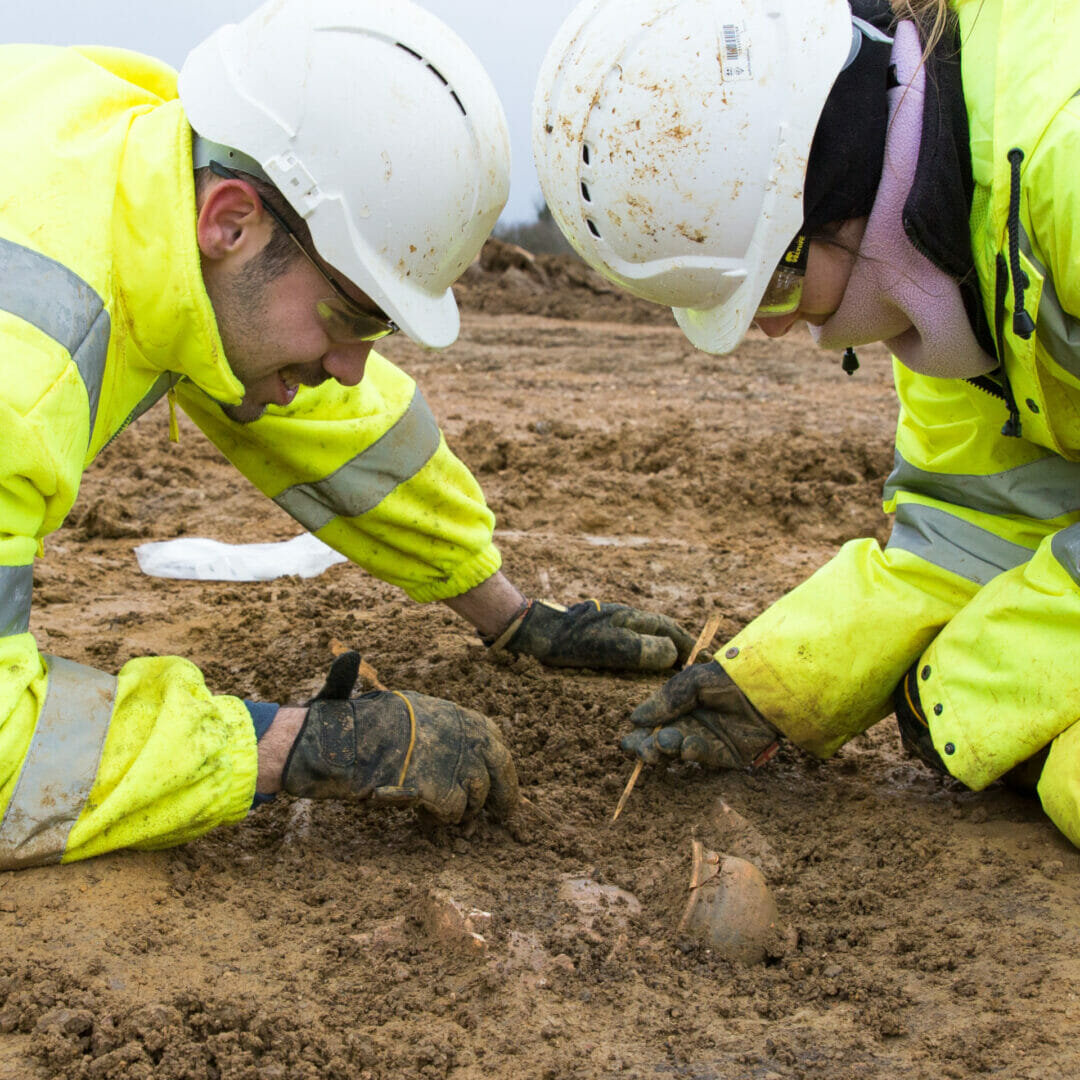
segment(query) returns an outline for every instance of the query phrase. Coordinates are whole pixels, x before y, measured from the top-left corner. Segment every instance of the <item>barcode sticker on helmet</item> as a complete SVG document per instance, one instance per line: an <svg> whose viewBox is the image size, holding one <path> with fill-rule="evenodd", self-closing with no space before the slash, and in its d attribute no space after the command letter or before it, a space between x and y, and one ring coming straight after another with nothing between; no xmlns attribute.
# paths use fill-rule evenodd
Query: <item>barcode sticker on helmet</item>
<svg viewBox="0 0 1080 1080"><path fill-rule="evenodd" d="M750 80L752 76L750 49L745 24L723 24L720 58L724 81Z"/></svg>

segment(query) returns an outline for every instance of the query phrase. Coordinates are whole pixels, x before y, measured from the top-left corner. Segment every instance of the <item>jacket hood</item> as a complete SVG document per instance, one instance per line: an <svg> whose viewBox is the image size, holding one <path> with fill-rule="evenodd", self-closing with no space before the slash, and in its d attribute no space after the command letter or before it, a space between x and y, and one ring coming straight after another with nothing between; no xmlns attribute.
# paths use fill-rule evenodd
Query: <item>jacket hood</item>
<svg viewBox="0 0 1080 1080"><path fill-rule="evenodd" d="M113 224L116 283L128 335L152 368L182 373L214 399L227 404L239 403L245 390L229 366L202 275L195 225L197 215L191 149L191 131L178 99L138 116L131 125L121 162Z"/></svg>
<svg viewBox="0 0 1080 1080"><path fill-rule="evenodd" d="M188 123L176 94L176 71L159 61L123 49L0 44L0 139L19 156L0 176L0 229L4 237L56 260L87 282L108 307L111 320L110 355L147 374L169 371L184 375L219 401L240 400L244 389L229 368L203 281L195 230L195 198Z"/></svg>

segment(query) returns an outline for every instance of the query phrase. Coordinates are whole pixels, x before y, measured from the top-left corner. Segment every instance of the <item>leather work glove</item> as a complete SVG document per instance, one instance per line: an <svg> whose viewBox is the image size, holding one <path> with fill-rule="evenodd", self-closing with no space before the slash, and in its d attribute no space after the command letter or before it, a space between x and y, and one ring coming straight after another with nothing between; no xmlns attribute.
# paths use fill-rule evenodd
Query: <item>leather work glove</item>
<svg viewBox="0 0 1080 1080"><path fill-rule="evenodd" d="M756 711L717 661L688 667L670 679L651 697L635 709L630 718L636 729L621 739L621 749L649 764L656 764L664 756L698 763L715 768L746 768L765 763L778 746L779 732Z"/></svg>
<svg viewBox="0 0 1080 1080"><path fill-rule="evenodd" d="M370 801L373 806L416 806L441 823L456 823L476 815L485 804L496 818L505 819L515 813L519 800L516 770L494 724L487 717L444 700L412 692L376 691L352 697L361 656L351 651L336 658L323 688L309 704L307 715L285 765L281 782L285 791L301 797Z"/></svg>
<svg viewBox="0 0 1080 1080"><path fill-rule="evenodd" d="M618 604L603 604L593 599L567 608L545 601L530 601L526 607L496 639L484 639L490 647L532 656L549 666L582 667L640 672L664 671L686 661L695 640L670 618Z"/></svg>

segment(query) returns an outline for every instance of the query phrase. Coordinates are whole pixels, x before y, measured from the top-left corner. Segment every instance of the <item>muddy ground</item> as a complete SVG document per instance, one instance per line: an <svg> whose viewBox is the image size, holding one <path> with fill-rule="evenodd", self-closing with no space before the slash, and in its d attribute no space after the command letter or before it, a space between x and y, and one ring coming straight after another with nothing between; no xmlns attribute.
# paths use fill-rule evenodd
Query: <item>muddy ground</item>
<svg viewBox="0 0 1080 1080"><path fill-rule="evenodd" d="M183 420L181 445L169 445L164 405L119 439L87 474L76 510L37 564L33 629L42 648L111 670L143 653L180 653L200 663L215 690L271 700L301 700L319 685L335 640L358 645L388 685L453 698L496 718L516 756L524 793L537 806L509 827L421 830L412 814L279 799L241 824L166 853L123 853L64 868L0 874L0 1078L290 1080L294 1078L635 1078L1074 1077L1080 1072L1079 857L1030 802L999 787L972 795L903 757L891 719L821 763L789 747L755 774L709 775L692 766L646 769L620 821L609 820L630 768L615 746L629 710L662 680L546 670L534 661L491 658L461 621L439 606L419 607L348 564L313 580L250 585L162 581L140 576L131 548L143 540L197 534L232 541L287 539L298 531ZM497 251L466 280L463 338L450 352L428 356L398 340L386 352L418 377L453 446L477 474L495 511L506 570L527 592L568 602L592 595L669 612L695 633L713 611L723 616L717 645L855 536L888 536L878 497L890 464L895 403L885 354L868 349L853 380L800 336L775 344L753 336L733 357L695 353L666 316L619 297L571 264L533 264ZM744 851L748 829L732 830L721 799L749 821L753 851L799 944L760 967L736 967L675 932L689 880L691 839ZM477 922L487 950L431 933L431 908L449 898L492 915ZM558 893L566 877L622 888L637 897L584 913Z"/></svg>

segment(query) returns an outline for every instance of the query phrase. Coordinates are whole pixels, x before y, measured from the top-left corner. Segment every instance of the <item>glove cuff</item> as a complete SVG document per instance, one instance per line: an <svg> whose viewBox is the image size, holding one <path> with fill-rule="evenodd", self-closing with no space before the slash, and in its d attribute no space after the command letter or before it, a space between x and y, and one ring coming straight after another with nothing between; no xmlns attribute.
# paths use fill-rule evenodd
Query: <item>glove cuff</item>
<svg viewBox="0 0 1080 1080"><path fill-rule="evenodd" d="M503 650L520 628L533 606L534 600L528 599L523 602L507 625L498 635L480 635L481 640L486 647L495 651Z"/></svg>
<svg viewBox="0 0 1080 1080"><path fill-rule="evenodd" d="M732 739L730 727L716 722L710 715L707 709L694 714L715 736L728 745L733 755L746 768L751 771L760 767L773 758L779 749L783 733L762 715L719 662L714 659L703 666L703 671L715 666L728 685L726 696L730 699L723 704L728 724L737 723L739 737L738 742Z"/></svg>
<svg viewBox="0 0 1080 1080"><path fill-rule="evenodd" d="M373 691L349 700L314 700L283 767L282 788L290 794L302 797L359 800L367 799L377 788L401 788L410 765L418 736L414 709L406 694L395 691Z"/></svg>

